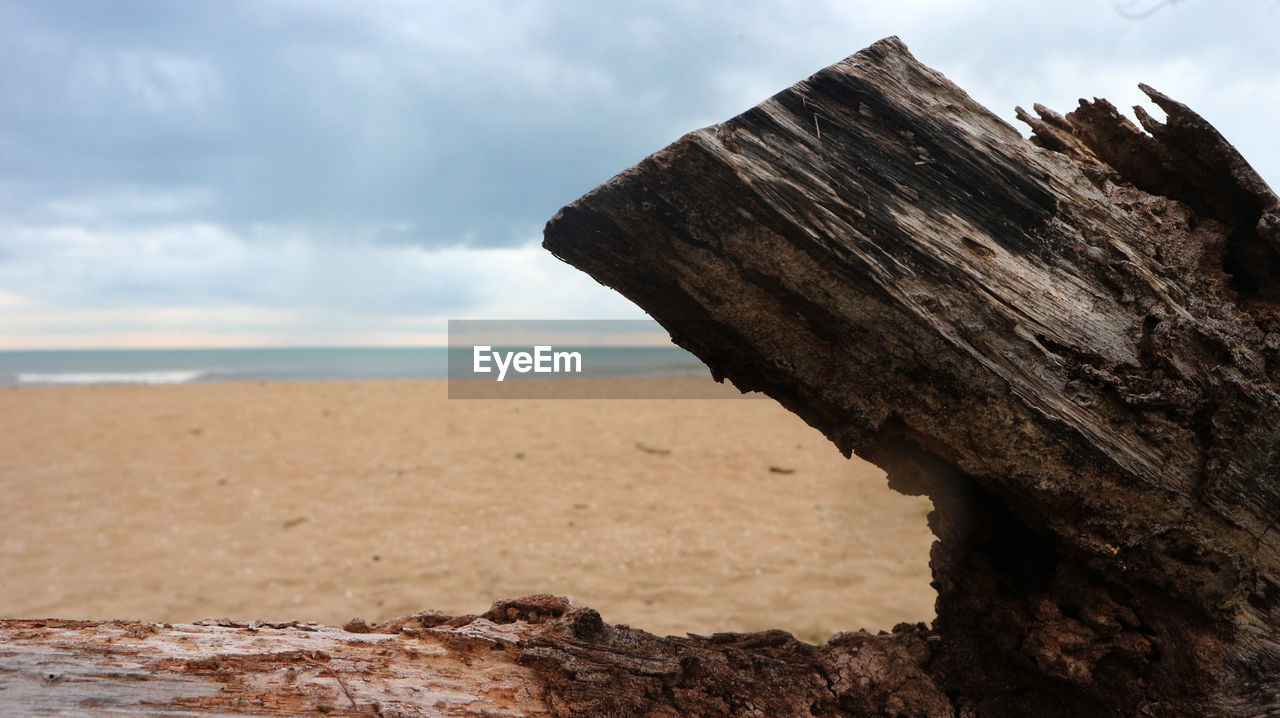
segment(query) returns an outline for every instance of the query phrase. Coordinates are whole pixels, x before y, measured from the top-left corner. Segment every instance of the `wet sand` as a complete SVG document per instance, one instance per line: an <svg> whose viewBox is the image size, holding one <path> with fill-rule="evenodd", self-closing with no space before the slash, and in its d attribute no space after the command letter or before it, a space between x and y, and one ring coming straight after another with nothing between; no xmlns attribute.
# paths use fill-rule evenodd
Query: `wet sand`
<svg viewBox="0 0 1280 718"><path fill-rule="evenodd" d="M0 616L189 621L207 617L342 622L357 615L371 621L431 608L460 613L482 612L494 598L553 592L598 609L605 619L666 635L783 628L806 640L825 640L833 631L931 619L934 596L928 574L927 500L890 492L881 471L863 461L844 459L825 438L771 400L448 400L444 381L205 383L173 386L12 387L0 389L0 486L5 514L0 539Z"/></svg>

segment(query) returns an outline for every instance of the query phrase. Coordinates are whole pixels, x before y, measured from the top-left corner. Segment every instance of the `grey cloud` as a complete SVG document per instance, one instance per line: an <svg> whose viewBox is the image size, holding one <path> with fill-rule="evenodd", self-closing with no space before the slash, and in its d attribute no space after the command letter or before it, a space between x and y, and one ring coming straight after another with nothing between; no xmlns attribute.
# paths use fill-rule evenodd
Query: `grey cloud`
<svg viewBox="0 0 1280 718"><path fill-rule="evenodd" d="M448 14L445 4L162 3L50 3L16 10L25 31L0 54L4 75L18 79L2 92L6 107L21 106L4 124L2 142L17 155L2 180L24 190L10 209L38 221L52 220L39 198L80 197L123 185L143 191L207 192L213 201L188 212L189 219L222 223L265 222L352 226L392 222L412 224L426 247L469 242L479 246L514 245L564 203L688 129L720 89L714 86L716 65L755 62L744 38L759 35L773 11L726 12L725 6L681 3L618 5L610 13L586 2L520 6L478 3Z"/></svg>
<svg viewBox="0 0 1280 718"><path fill-rule="evenodd" d="M1248 36L1224 43L1249 10L1191 1L1143 22L1123 19L1107 1L1086 9L1037 2L940 5L892 15L840 10L864 5L657 2L602 5L588 2L508 3L308 3L249 0L208 3L134 2L7 3L3 8L14 38L0 50L0 72L12 80L1 89L0 144L12 160L0 170L0 183L17 190L5 210L38 221L56 221L42 200L110 196L110 190L204 193L210 201L183 210L188 220L221 223L298 223L351 228L392 223L412 225L412 241L423 246L511 246L563 204L689 129L731 114L884 34L899 32L929 63L972 70L981 93L1011 106L992 108L1008 118L1014 103L1035 103L1045 57L1067 58L1084 66L1122 62L1168 52L1168 47L1226 68L1252 49ZM731 83L752 79L754 96Z"/></svg>
<svg viewBox="0 0 1280 718"><path fill-rule="evenodd" d="M108 234L59 229L40 231L1 231L0 252L11 258L0 264L0 287L49 307L88 307L103 309L155 306L178 307L251 306L269 310L329 310L388 316L461 313L481 299L475 285L477 270L448 273L423 250L411 248L379 249L360 244L319 251L306 241L248 240L212 227L182 226ZM102 247L123 247L135 242L139 251L103 256ZM268 228L264 233L277 237L298 232L283 228Z"/></svg>
<svg viewBox="0 0 1280 718"><path fill-rule="evenodd" d="M215 306L229 304L387 315L465 313L493 303L501 287L477 288L484 271L461 257L432 263L410 249L526 247L557 208L689 130L727 117L885 35L899 34L922 60L942 70L1012 123L1013 105L1043 102L1065 112L1078 96L1124 91L1162 71L1174 86L1160 87L1204 113L1273 181L1280 176L1280 159L1265 119L1280 109L1276 16L1266 0L1229 4L1187 0L1139 22L1121 17L1110 0L1047 4L1044 0L859 2L828 0L800 3L738 1L607 3L578 0L446 3L411 0L225 0L210 3L151 0L0 0L0 187L0 291L56 306ZM585 304L605 306L606 289L566 281L567 269L538 286L572 285ZM512 295L505 299L517 315L528 299Z"/></svg>

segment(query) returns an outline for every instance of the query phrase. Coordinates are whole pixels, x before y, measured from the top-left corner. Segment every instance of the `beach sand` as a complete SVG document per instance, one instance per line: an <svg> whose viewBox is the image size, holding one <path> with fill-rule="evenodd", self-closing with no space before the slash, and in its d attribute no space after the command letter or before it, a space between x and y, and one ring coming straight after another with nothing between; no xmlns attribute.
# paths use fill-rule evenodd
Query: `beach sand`
<svg viewBox="0 0 1280 718"><path fill-rule="evenodd" d="M929 586L927 500L892 493L878 468L842 457L824 437L771 400L448 400L445 381L332 381L133 386L11 387L0 389L0 485L5 513L0 539L0 616L191 621L207 617L342 622L357 616L373 621L427 609L476 614L497 598L552 592L598 609L605 619L665 635L783 628L810 642L824 640L836 630L887 629L899 621L931 621L935 594Z"/></svg>

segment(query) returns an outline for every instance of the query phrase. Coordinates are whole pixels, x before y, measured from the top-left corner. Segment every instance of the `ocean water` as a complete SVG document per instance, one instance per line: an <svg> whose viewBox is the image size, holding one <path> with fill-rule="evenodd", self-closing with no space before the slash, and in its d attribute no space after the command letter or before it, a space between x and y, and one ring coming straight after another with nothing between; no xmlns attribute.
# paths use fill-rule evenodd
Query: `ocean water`
<svg viewBox="0 0 1280 718"><path fill-rule="evenodd" d="M395 348L379 347L352 348L287 348L122 350L0 351L0 385L106 384L121 383L146 384L172 384L227 381L444 378L449 376L450 350L444 347ZM675 346L665 347L579 347L587 359L579 376L629 376L704 375L710 373L696 357ZM540 374L539 378L561 376Z"/></svg>

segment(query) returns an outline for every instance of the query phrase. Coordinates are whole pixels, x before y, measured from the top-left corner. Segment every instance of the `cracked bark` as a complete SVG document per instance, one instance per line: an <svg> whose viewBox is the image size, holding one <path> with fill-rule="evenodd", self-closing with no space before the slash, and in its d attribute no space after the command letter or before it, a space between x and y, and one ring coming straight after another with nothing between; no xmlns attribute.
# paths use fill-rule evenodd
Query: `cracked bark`
<svg viewBox="0 0 1280 718"><path fill-rule="evenodd" d="M1029 142L890 37L724 123L691 133L561 210L546 227L544 247L631 299L670 330L675 340L741 389L766 392L826 434L843 453L855 452L886 469L893 488L932 496L937 619L918 667L961 715L1280 715L1276 517L1280 501L1280 202L1234 148L1192 110L1147 86L1141 88L1168 117L1162 124L1139 108L1140 129L1103 100L1085 102L1065 117L1043 107L1017 113L1035 132Z"/></svg>

